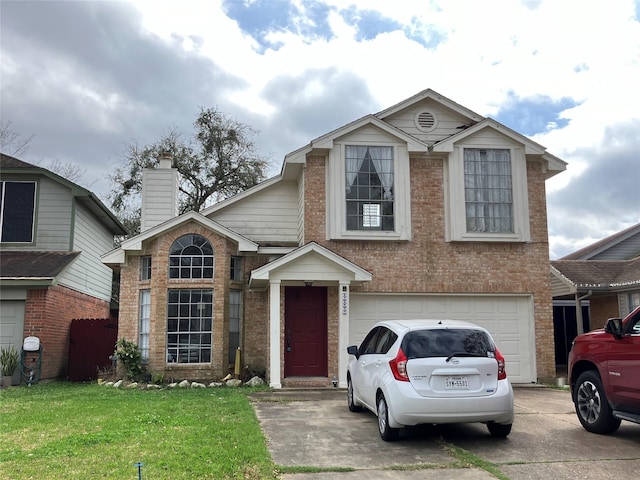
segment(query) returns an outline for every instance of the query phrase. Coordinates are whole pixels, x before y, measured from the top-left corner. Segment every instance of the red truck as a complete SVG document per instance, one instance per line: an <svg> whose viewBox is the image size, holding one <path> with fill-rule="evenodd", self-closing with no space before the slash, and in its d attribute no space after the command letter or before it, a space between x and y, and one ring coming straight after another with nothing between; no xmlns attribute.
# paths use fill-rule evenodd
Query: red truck
<svg viewBox="0 0 640 480"><path fill-rule="evenodd" d="M609 319L604 328L580 335L573 342L569 357L569 380L576 413L582 425L587 431L600 434L609 434L615 432L623 420L640 424L640 306L623 319L615 318Z"/></svg>

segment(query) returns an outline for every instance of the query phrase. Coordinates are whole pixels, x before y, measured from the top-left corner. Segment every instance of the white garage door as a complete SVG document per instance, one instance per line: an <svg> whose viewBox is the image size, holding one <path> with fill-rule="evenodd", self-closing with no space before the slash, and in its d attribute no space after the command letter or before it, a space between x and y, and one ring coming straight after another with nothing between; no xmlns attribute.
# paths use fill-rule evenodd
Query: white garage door
<svg viewBox="0 0 640 480"><path fill-rule="evenodd" d="M24 324L25 302L18 300L0 300L0 346L7 347L11 345L20 353L22 347ZM15 385L20 379L19 368L15 373L13 379Z"/></svg>
<svg viewBox="0 0 640 480"><path fill-rule="evenodd" d="M388 319L413 319L422 318L467 320L482 326L491 333L505 359L508 377L512 383L531 383L536 381L535 348L535 339L532 302L530 296L490 296L438 295L402 295L360 294L352 293L350 300L350 313L349 344L359 345L370 328L376 321Z"/></svg>

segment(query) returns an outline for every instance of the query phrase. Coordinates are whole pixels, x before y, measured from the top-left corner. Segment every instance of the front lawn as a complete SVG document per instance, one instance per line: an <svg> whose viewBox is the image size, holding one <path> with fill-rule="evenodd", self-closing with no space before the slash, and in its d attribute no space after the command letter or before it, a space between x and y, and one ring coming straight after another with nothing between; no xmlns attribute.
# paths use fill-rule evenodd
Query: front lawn
<svg viewBox="0 0 640 480"><path fill-rule="evenodd" d="M63 382L9 388L0 392L0 478L12 479L73 478L138 479L138 469L134 465L141 461L142 479L196 479L228 478L261 479L277 478L277 472L270 458L261 429L246 394L251 389L214 388L146 390L116 389L95 384L74 384Z"/></svg>

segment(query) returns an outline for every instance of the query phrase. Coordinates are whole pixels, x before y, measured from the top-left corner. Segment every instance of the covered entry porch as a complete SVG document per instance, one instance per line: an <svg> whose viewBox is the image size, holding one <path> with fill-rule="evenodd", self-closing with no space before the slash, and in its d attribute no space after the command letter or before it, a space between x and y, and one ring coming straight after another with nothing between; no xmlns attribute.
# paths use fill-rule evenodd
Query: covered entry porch
<svg viewBox="0 0 640 480"><path fill-rule="evenodd" d="M267 289L269 293L268 374L270 388L281 388L286 380L293 381L298 380L307 381L311 378L326 382L336 381L338 386L346 388L346 370L348 359L346 348L349 340L350 288L372 280L372 274L315 242L311 242L264 266L252 271L249 283L251 289Z"/></svg>

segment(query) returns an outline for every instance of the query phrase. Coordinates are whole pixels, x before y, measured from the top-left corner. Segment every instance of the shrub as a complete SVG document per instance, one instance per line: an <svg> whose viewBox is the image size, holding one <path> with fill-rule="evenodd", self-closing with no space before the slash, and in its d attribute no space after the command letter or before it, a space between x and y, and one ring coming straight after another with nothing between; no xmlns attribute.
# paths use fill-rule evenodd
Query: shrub
<svg viewBox="0 0 640 480"><path fill-rule="evenodd" d="M133 379L142 373L141 356L138 345L123 338L116 342L116 354L125 371L125 375L130 379Z"/></svg>

